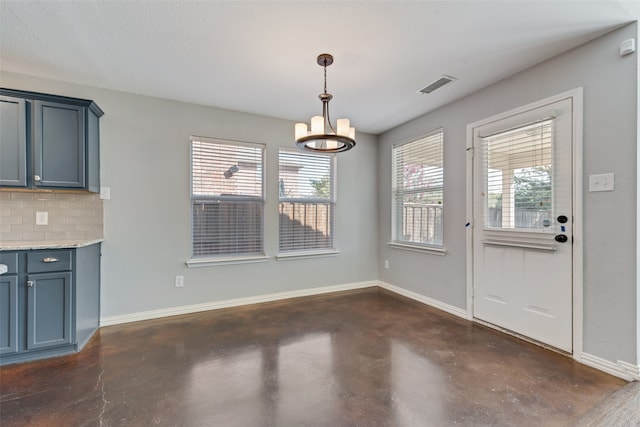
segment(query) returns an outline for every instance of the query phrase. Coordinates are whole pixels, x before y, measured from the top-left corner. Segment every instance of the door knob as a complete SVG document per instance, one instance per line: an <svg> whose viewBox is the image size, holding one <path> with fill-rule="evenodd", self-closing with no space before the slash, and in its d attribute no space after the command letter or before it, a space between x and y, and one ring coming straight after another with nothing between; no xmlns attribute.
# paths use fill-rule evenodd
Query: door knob
<svg viewBox="0 0 640 427"><path fill-rule="evenodd" d="M568 220L567 216L563 215L561 215L557 217L557 221L562 224L566 223Z"/></svg>
<svg viewBox="0 0 640 427"><path fill-rule="evenodd" d="M568 241L568 237L566 235L562 234L559 234L554 237L554 239L558 242L563 243Z"/></svg>
<svg viewBox="0 0 640 427"><path fill-rule="evenodd" d="M30 288L34 286L34 281L29 280L28 282L27 280L27 287L31 287Z"/></svg>

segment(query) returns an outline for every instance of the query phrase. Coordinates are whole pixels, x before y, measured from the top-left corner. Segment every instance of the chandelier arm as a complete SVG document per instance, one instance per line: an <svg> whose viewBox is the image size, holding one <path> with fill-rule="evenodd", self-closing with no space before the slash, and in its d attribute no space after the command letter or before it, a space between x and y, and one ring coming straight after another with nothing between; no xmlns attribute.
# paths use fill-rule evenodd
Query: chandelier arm
<svg viewBox="0 0 640 427"><path fill-rule="evenodd" d="M327 93L327 66L329 65L327 62L327 58L324 58L323 62L324 74L324 94L323 92L324 98L322 95L321 97L323 105L323 116L325 124L335 135L337 133L331 122L329 110L329 102L331 99L331 95Z"/></svg>
<svg viewBox="0 0 640 427"><path fill-rule="evenodd" d="M324 114L326 123L331 131L335 134L337 133L331 122L329 111L329 102L328 100L324 103L323 108L323 110L326 110L322 113Z"/></svg>

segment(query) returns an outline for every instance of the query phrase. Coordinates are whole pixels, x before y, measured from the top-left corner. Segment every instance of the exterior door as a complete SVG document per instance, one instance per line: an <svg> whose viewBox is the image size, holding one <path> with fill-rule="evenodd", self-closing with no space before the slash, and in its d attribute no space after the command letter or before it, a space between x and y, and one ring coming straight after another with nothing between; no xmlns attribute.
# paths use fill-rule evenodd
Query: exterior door
<svg viewBox="0 0 640 427"><path fill-rule="evenodd" d="M573 266L572 241L573 218L572 97L480 122L473 129L473 314L475 318L565 351L572 352L573 334L572 278Z"/></svg>

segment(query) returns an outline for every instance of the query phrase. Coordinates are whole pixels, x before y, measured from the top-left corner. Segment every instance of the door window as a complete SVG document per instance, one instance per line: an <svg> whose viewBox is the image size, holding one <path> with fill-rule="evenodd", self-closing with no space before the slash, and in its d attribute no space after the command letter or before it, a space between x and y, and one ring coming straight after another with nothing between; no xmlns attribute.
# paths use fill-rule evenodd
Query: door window
<svg viewBox="0 0 640 427"><path fill-rule="evenodd" d="M553 202L553 119L545 119L537 122L502 131L486 136L481 136L483 161L485 202L484 211L484 229L520 229L524 231L546 230L552 225Z"/></svg>

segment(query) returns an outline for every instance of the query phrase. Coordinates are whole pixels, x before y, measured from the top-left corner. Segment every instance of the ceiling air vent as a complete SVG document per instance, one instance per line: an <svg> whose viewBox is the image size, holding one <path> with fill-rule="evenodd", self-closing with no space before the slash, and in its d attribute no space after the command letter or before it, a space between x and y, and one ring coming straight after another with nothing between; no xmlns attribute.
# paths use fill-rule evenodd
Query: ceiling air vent
<svg viewBox="0 0 640 427"><path fill-rule="evenodd" d="M429 94L447 84L451 82L456 80L455 78L450 76L442 75L442 76L433 82L429 84L420 90L418 91L421 93Z"/></svg>

